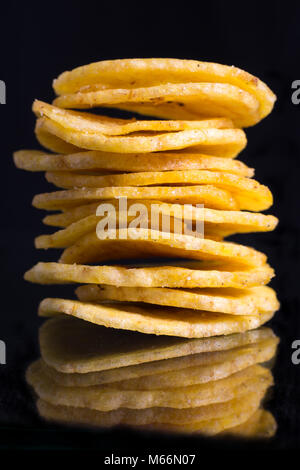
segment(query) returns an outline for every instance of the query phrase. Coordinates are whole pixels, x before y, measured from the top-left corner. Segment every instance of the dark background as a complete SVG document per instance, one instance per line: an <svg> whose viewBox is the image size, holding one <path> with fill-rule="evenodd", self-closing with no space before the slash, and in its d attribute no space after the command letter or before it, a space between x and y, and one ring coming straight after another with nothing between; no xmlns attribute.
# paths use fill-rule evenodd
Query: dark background
<svg viewBox="0 0 300 470"><path fill-rule="evenodd" d="M1 4L0 50L0 79L7 83L7 104L0 106L1 152L0 178L1 204L0 260L1 296L0 337L7 344L7 365L0 367L0 448L37 449L85 449L136 455L140 452L178 452L188 449L200 453L208 449L242 449L248 451L255 449L295 449L300 447L300 380L300 367L291 363L291 341L300 338L299 309L299 187L300 106L291 103L291 82L300 78L300 4L286 1L269 1L159 2L23 2L9 1ZM58 253L37 251L33 248L33 238L44 231L41 221L43 213L31 207L31 200L34 194L52 189L41 174L26 173L13 168L12 151L23 148L38 148L33 132L34 122L31 106L34 97L50 102L54 97L51 86L52 79L63 71L97 60L133 57L173 57L213 61L240 67L264 80L278 96L274 112L254 128L246 129L249 144L239 158L256 169L256 179L272 188L275 202L270 212L281 218L277 232L239 237L242 243L248 243L267 253L278 277L272 282L283 306L271 324L282 340L274 372L276 383L269 406L276 417L279 426L277 436L269 442L243 443L228 441L158 437L121 431L93 433L42 424L36 415L31 394L23 380L25 366L38 355L37 333L40 322L36 314L38 302L45 296L64 295L66 287L45 287L24 283L22 273L40 260L55 260Z"/></svg>

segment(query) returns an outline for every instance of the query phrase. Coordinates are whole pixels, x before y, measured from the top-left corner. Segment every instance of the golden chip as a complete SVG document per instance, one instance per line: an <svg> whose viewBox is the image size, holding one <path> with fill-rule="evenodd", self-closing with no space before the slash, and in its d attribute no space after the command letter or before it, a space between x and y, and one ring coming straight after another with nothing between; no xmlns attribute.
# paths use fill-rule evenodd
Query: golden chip
<svg viewBox="0 0 300 470"><path fill-rule="evenodd" d="M168 262L164 264L149 266L94 266L74 264L50 263L39 263L25 273L24 278L28 281L41 284L89 283L131 287L158 287L191 288L198 287L209 288L218 287L224 288L228 287L241 288L267 284L274 275L273 269L266 264L256 268L241 269L227 263L219 266L214 262L182 261L178 260L175 264Z"/></svg>
<svg viewBox="0 0 300 470"><path fill-rule="evenodd" d="M102 106L119 108L161 118L174 119L178 120L183 119L196 120L206 118L215 118L221 116L232 120L237 127L244 127L253 125L260 120L259 111L259 103L251 94L233 85L225 83L183 83L173 84L169 83L149 87L129 89L100 89L95 85L73 94L62 95L55 100L54 104L63 108L86 108Z"/></svg>
<svg viewBox="0 0 300 470"><path fill-rule="evenodd" d="M257 328L272 318L274 311L270 312L264 312L258 315L232 315L188 309L179 309L175 307L137 306L126 303L117 303L95 304L65 299L51 298L47 298L40 303L39 310L39 316L51 316L61 314L71 315L89 322L113 328L131 330L149 334L164 335L170 335L182 337L198 338L243 332L249 329Z"/></svg>
<svg viewBox="0 0 300 470"><path fill-rule="evenodd" d="M44 152L33 150L22 150L14 153L14 162L17 167L29 171L72 171L76 172L81 170L88 171L120 171L131 172L185 170L207 170L227 172L248 177L252 177L254 173L253 169L248 167L243 163L239 161L226 158L210 156L194 153L165 152L142 154L123 154L91 151L68 154L48 154Z"/></svg>
<svg viewBox="0 0 300 470"><path fill-rule="evenodd" d="M167 201L172 203L193 204L204 204L208 207L217 209L232 210L238 209L236 199L227 191L213 186L207 185L198 186L173 187L164 186L158 187L117 187L77 189L40 194L35 196L32 203L37 208L49 210L56 210L65 209L86 203L113 199L124 198L139 200L156 200Z"/></svg>
<svg viewBox="0 0 300 470"><path fill-rule="evenodd" d="M178 131L196 129L210 129L208 128L221 129L234 128L232 121L222 118L195 121L165 120L160 121L156 120L149 121L143 120L138 121L134 119L118 119L105 116L101 116L88 113L82 113L74 111L67 111L43 102L35 100L33 104L33 111L39 117L45 116L54 121L58 124L64 127L83 132L89 132L115 136L141 132L160 132L167 131L171 132Z"/></svg>
<svg viewBox="0 0 300 470"><path fill-rule="evenodd" d="M84 92L85 87L97 85L99 89L129 88L130 89L153 86L169 83L227 83L235 86L251 94L258 101L260 118L264 117L271 112L276 98L270 89L256 77L238 68L214 63L190 60L155 58L147 59L127 59L103 61L75 68L74 70L65 72L58 77L53 83L55 91L58 95L74 93L80 91Z"/></svg>
<svg viewBox="0 0 300 470"><path fill-rule="evenodd" d="M60 262L70 264L75 263L80 264L101 262L124 259L144 259L156 257L184 258L200 260L222 260L225 262L233 262L241 266L249 266L253 267L262 266L266 261L266 255L251 248L231 242L221 242L187 235L175 234L166 234L170 237L164 236L163 232L145 229L130 229L108 230L106 239L99 239L96 233L92 232L82 237L73 245L65 249L60 259Z"/></svg>
<svg viewBox="0 0 300 470"><path fill-rule="evenodd" d="M92 285L81 286L75 290L79 301L85 302L100 303L107 300L113 301L132 302L140 302L158 305L204 310L214 312L227 313L233 315L257 315L262 312L268 312L279 309L279 305L276 296L275 291L269 287L263 286L246 289L235 289L231 288L213 289L181 289L159 288L127 287L118 287L92 284Z"/></svg>

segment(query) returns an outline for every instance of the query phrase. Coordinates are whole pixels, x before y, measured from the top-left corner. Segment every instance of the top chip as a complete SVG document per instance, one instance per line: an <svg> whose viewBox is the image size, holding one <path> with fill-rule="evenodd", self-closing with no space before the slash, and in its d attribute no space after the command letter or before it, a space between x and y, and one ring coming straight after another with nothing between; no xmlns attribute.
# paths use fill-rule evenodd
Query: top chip
<svg viewBox="0 0 300 470"><path fill-rule="evenodd" d="M105 61L89 64L61 74L53 83L55 92L59 95L75 93L79 91L84 92L84 87L92 87L96 85L98 90L117 89L132 89L144 87L152 87L165 84L206 83L215 83L232 85L251 95L258 103L258 120L262 119L271 112L276 98L272 91L264 83L254 76L238 68L214 63L189 60L152 58L150 59L129 59Z"/></svg>

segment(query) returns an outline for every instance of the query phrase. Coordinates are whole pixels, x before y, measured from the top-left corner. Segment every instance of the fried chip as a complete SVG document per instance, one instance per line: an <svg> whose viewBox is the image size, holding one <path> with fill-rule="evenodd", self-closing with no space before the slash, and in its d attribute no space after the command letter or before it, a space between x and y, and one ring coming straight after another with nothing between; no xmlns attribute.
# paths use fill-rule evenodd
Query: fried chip
<svg viewBox="0 0 300 470"><path fill-rule="evenodd" d="M239 334L201 339L190 339L166 336L145 335L135 332L123 330L118 331L100 326L69 316L59 316L48 320L41 326L39 335L42 358L48 366L63 374L64 380L68 381L67 376L72 376L75 381L82 375L92 382L101 383L107 383L175 369L178 367L178 360L184 368L184 360L193 365L193 355L219 351L223 352L228 350L274 338L272 331L265 327ZM184 355L189 357L184 359Z"/></svg>
<svg viewBox="0 0 300 470"><path fill-rule="evenodd" d="M68 209L68 208L91 202L123 198L138 200L154 200L167 201L172 203L193 204L203 204L210 208L229 210L234 210L238 209L236 199L227 191L213 186L207 185L198 186L170 187L166 186L156 187L118 187L96 188L84 188L47 193L36 195L33 199L33 206L41 209L52 210Z"/></svg>
<svg viewBox="0 0 300 470"><path fill-rule="evenodd" d="M14 163L18 168L29 171L101 171L115 171L134 172L157 171L184 170L206 170L227 172L248 177L252 177L254 173L253 169L248 167L243 163L237 160L226 158L210 156L194 153L165 152L142 154L122 154L92 151L82 152L65 155L66 154L49 154L44 152L33 150L22 150L14 153Z"/></svg>
<svg viewBox="0 0 300 470"><path fill-rule="evenodd" d="M37 117L41 117L45 116L54 121L61 126L72 129L77 131L97 133L114 136L125 135L132 133L143 132L159 132L166 131L170 132L197 129L208 129L210 128L219 129L234 128L233 124L231 120L222 118L192 121L172 120L153 120L151 121L131 119L118 119L105 116L101 116L89 113L83 113L75 111L68 111L38 100L35 100L33 104L33 110Z"/></svg>
<svg viewBox="0 0 300 470"><path fill-rule="evenodd" d="M109 370L84 374L64 373L59 372L42 361L42 367L44 372L53 380L60 385L69 387L75 386L82 387L113 383L117 382L116 387L124 389L129 389L134 386L138 389L154 389L167 388L171 386L176 387L198 383L204 383L213 380L218 380L238 371L257 363L265 362L275 355L278 339L274 337L270 337L257 342L244 345L233 349L215 352L209 352L190 355L173 359L168 359Z"/></svg>
<svg viewBox="0 0 300 470"><path fill-rule="evenodd" d="M118 174L114 174L101 176L81 175L65 172L58 172L46 173L46 177L47 181L52 183L56 186L67 189L76 188L86 188L129 187L171 185L211 185L230 192L235 199L239 208L252 211L259 211L267 209L272 205L273 201L272 195L269 189L265 186L261 185L255 180L240 176L221 172L216 172L201 170L180 170L180 171L146 172Z"/></svg>
<svg viewBox="0 0 300 470"><path fill-rule="evenodd" d="M276 297L275 291L269 287L263 286L246 289L235 289L231 288L213 289L181 289L159 288L127 287L118 287L92 284L78 287L76 290L76 295L81 302L100 303L107 300L111 301L132 302L140 302L158 305L210 311L212 312L227 313L231 315L257 315L262 312L270 312L279 308L279 304Z"/></svg>
<svg viewBox="0 0 300 470"><path fill-rule="evenodd" d="M145 229L136 229L131 228L112 231L107 230L107 239L99 239L96 233L92 232L82 237L73 245L65 249L60 259L61 263L71 264L75 263L80 264L101 262L125 259L144 259L156 257L185 258L199 260L222 260L225 262L233 262L242 266L249 266L253 267L262 266L266 261L266 256L262 253L248 247L231 242L222 242L200 238L188 235L173 234L166 234L170 237L165 237L162 232Z"/></svg>
<svg viewBox="0 0 300 470"><path fill-rule="evenodd" d="M191 205L187 205L184 207L178 203L174 204L169 204L165 202L148 200L143 202L149 211L158 210L161 214L170 215L170 217L180 218L184 215L185 220L198 221L204 221L204 234L217 233L223 236L231 235L235 233L263 232L274 230L278 224L278 219L271 215L267 215L242 211L220 211L211 209L201 208ZM62 213L46 216L42 221L47 225L62 227L67 227L75 222L95 214L100 203L90 203L72 208L66 210ZM106 202L113 204L117 212L119 208L119 201L115 199ZM135 201L127 200L127 206L130 207Z"/></svg>
<svg viewBox="0 0 300 470"><path fill-rule="evenodd" d="M161 118L174 119L185 119L194 120L208 118L215 118L221 116L232 120L237 127L245 127L256 124L260 119L259 112L259 103L251 94L233 85L225 83L183 83L173 84L169 83L150 87L127 89L100 89L95 85L73 94L62 95L55 100L54 104L63 108L88 108L101 106L122 108L129 111L133 110L142 114Z"/></svg>
<svg viewBox="0 0 300 470"><path fill-rule="evenodd" d="M95 304L65 299L51 298L46 298L40 303L39 310L39 315L49 317L61 314L71 315L89 322L108 327L119 329L125 329L150 334L165 335L194 338L200 338L234 333L238 333L257 328L269 320L273 316L274 312L264 312L258 315L233 315L203 311L197 311L190 309L179 309L175 307L139 306L133 305L126 303L117 303Z"/></svg>
<svg viewBox="0 0 300 470"><path fill-rule="evenodd" d="M166 228L172 233L178 233L177 222L182 221L182 232L188 234L193 222L203 222L202 231L204 237L216 240L220 240L225 237L237 233L245 233L257 231L266 231L273 230L277 224L278 220L276 217L237 211L219 211L175 204L173 205L156 201L144 201L143 204L147 211L147 218L144 222L149 228L155 212L158 216L159 229L163 230L163 216L167 216L169 222ZM96 230L98 222L102 219L96 213L99 204L92 204L84 206L80 206L60 214L51 215L46 218L45 223L56 225L65 226L66 228L49 235L41 235L35 239L35 244L36 248L64 248L74 243L85 234ZM135 219L136 215L132 215L128 210L119 210L119 201L115 199L106 202L111 205L116 209L106 215L106 224L110 227L110 222L118 228L122 225L130 226L131 221ZM130 208L135 201L127 201L127 207ZM90 214L85 217L80 216Z"/></svg>
<svg viewBox="0 0 300 470"><path fill-rule="evenodd" d="M63 73L53 82L54 90L58 95L82 92L88 87L95 85L100 89L128 88L130 89L153 86L170 83L227 83L235 86L251 94L259 102L259 115L261 119L270 113L273 107L276 97L268 87L256 77L238 68L214 63L191 60L156 58L148 59L126 59L105 61L88 64Z"/></svg>
<svg viewBox="0 0 300 470"><path fill-rule="evenodd" d="M84 117L80 118L82 122L82 129L78 130L75 126L70 128L68 125L69 119L66 114L65 121L66 123L65 127L54 120L46 117L42 117L37 120L37 128L39 133L47 133L52 134L66 142L75 146L75 151L79 148L98 151L122 153L144 153L161 151L185 149L191 147L193 152L194 150L218 156L229 157L236 156L246 145L246 137L244 133L241 129L224 129L208 128L184 130L173 132L148 132L144 131L127 135L107 135L90 129L88 119ZM64 111L67 115L70 111ZM91 116L87 112L86 116Z"/></svg>
<svg viewBox="0 0 300 470"><path fill-rule="evenodd" d="M228 287L243 288L267 284L274 275L274 270L266 264L256 268L241 269L227 263L220 266L213 262L183 261L178 260L175 262L148 266L94 266L74 264L46 263L40 262L24 274L24 278L28 281L41 284L56 284L75 283L102 284L129 287L157 287L190 288L200 287L207 288L224 288Z"/></svg>
<svg viewBox="0 0 300 470"><path fill-rule="evenodd" d="M184 409L164 408L150 408L135 410L124 408L107 412L103 412L86 408L78 408L51 404L39 399L37 403L37 407L40 415L44 418L51 421L62 422L69 425L81 425L92 427L109 427L121 425L141 426L149 424L162 423L179 424L202 423L203 428L208 429L208 421L211 429L213 424L222 423L219 427L223 430L226 426L222 425L226 418L234 414L238 415L245 410L245 406L249 411L258 407L262 392L252 392L246 395L242 395L226 402L213 404L204 406ZM214 434L218 428L214 426Z"/></svg>
<svg viewBox="0 0 300 470"><path fill-rule="evenodd" d="M272 377L270 371L259 366L255 365L243 370L223 379L201 384L177 388L170 388L163 390L120 390L113 386L102 385L91 387L61 387L50 379L42 370L41 363L38 361L30 365L25 375L27 382L32 386L39 397L48 402L57 405L71 406L83 408L90 408L94 410L107 411L123 408L140 409L155 407L188 408L197 407L231 400L241 393L242 389L253 390L254 383L272 383Z"/></svg>

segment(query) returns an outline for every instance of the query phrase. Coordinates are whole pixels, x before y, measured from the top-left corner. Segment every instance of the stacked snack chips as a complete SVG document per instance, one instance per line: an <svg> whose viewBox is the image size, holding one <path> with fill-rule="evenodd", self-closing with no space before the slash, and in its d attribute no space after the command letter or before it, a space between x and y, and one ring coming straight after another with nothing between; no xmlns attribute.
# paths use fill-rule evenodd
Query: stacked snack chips
<svg viewBox="0 0 300 470"><path fill-rule="evenodd" d="M272 110L276 98L265 84L242 70L217 64L175 59L130 59L95 63L64 73L53 83L58 96L52 105L36 100L32 108L37 117L36 134L40 143L53 153L29 150L15 152L14 159L17 167L31 171L45 171L47 180L62 190L35 196L33 206L61 212L46 216L43 223L61 228L52 234L38 236L35 241L37 248L64 248L58 263L39 263L26 273L26 280L43 284L81 283L76 292L78 300L51 298L41 301L39 315L55 317L43 324L40 338L42 359L30 366L26 377L39 396L38 407L40 414L48 419L94 426L109 426L124 424L174 432L198 432L211 435L227 431L239 435L272 435L276 427L272 416L261 408L262 399L272 382L272 375L268 368L260 366L275 355L278 340L268 328L258 328L271 318L279 306L275 293L267 284L274 274L264 254L246 246L224 240L228 235L273 230L278 222L275 217L260 213L272 205L271 191L253 179L253 169L234 159L247 143L243 128L257 123ZM119 119L77 110L92 107L115 108L144 115L143 119Z"/></svg>

